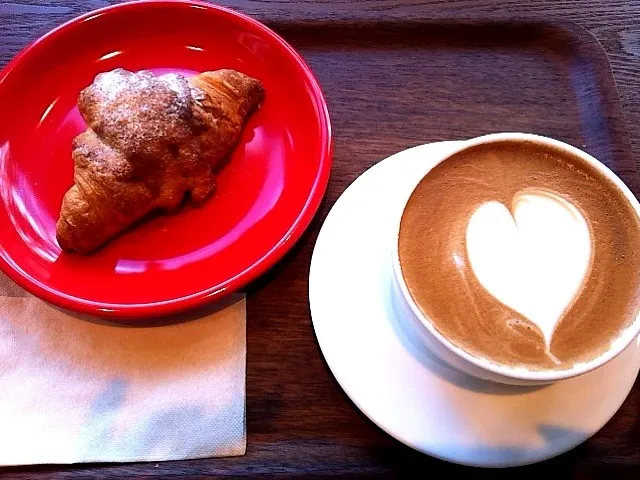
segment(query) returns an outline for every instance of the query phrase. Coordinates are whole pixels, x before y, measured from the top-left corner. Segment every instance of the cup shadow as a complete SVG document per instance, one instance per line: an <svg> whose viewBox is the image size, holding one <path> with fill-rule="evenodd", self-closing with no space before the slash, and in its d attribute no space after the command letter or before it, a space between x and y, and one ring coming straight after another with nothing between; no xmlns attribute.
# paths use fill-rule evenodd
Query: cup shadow
<svg viewBox="0 0 640 480"><path fill-rule="evenodd" d="M560 426L542 424L537 427L537 431L542 441L542 445L529 447L521 446L470 444L472 445L454 444L439 445L434 449L441 453L440 459L450 461L457 462L461 459L467 459L463 465L469 467L473 465L490 468L523 467L532 465L544 460L554 458L571 450L585 441L585 433L580 431ZM473 459L480 459L477 463Z"/></svg>
<svg viewBox="0 0 640 480"><path fill-rule="evenodd" d="M386 296L384 303L387 317L397 338L409 353L434 375L461 388L476 392L497 395L518 395L524 393L536 391L548 387L548 385L520 386L502 384L477 378L452 367L438 357L425 345L420 341L419 333L415 331L415 326L403 316L394 297L393 281L388 268L384 279L385 285L384 289Z"/></svg>

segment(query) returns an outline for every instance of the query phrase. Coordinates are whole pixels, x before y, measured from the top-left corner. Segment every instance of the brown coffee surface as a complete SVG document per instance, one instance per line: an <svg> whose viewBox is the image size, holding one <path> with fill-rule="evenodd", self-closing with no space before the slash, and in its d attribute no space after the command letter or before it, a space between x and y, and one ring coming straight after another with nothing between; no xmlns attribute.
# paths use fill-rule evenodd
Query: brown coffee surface
<svg viewBox="0 0 640 480"><path fill-rule="evenodd" d="M399 238L399 255L402 273L411 296L438 331L454 344L472 354L500 364L534 370L571 368L575 363L588 361L603 353L624 328L631 324L640 308L640 223L635 211L607 177L580 159L562 151L525 141L502 141L470 148L456 154L441 163L425 176L411 195L402 217ZM574 301L565 311L553 334L548 352L541 332L536 325L492 296L477 279L470 265L466 245L466 231L471 216L484 203L495 200L509 206L517 194L526 189L537 189L554 192L570 202L582 213L591 230L591 266Z"/></svg>

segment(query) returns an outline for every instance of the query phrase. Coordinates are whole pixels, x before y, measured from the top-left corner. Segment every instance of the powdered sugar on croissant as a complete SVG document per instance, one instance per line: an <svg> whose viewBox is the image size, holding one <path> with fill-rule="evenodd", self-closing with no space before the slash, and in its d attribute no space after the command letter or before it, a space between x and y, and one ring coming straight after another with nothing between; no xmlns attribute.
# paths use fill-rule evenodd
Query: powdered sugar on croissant
<svg viewBox="0 0 640 480"><path fill-rule="evenodd" d="M248 116L263 98L262 84L257 80L234 70L221 70L199 74L189 79L177 74L156 75L147 71L134 72L118 69L97 75L92 85L83 90L79 96L78 107L89 128L74 139L72 156L75 165L74 186L65 194L57 227L57 238L62 250L88 253L99 247L153 210L160 209L170 210L178 207L188 192L193 202L203 202L215 187L214 168L229 152L237 140Z"/></svg>

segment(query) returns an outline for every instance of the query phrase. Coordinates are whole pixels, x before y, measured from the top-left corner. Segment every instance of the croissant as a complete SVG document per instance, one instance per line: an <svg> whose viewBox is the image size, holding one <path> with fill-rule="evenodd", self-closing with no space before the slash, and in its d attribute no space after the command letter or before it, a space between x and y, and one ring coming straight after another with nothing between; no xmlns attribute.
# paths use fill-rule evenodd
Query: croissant
<svg viewBox="0 0 640 480"><path fill-rule="evenodd" d="M80 93L77 107L89 127L74 139L72 149L74 165L74 184L65 194L56 228L58 243L64 251L90 253L156 209L170 211L179 207L187 195L195 203L203 202L215 188L215 168L227 155L239 136L246 119L262 100L264 92L260 81L233 70L223 70L201 73L189 79L177 74L155 75L148 71L133 72L117 69L97 75L92 84Z"/></svg>

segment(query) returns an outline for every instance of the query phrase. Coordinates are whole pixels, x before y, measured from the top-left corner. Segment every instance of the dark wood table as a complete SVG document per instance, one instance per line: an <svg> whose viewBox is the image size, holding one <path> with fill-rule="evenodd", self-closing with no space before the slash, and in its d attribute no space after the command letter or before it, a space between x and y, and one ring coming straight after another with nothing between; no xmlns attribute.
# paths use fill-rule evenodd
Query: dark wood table
<svg viewBox="0 0 640 480"><path fill-rule="evenodd" d="M248 289L247 455L237 458L138 464L22 467L0 470L0 476L7 478L155 478L242 475L252 477L266 475L297 477L301 475L374 476L408 475L416 469L426 475L436 475L435 467L451 474L488 475L531 473L578 478L615 477L638 477L640 473L640 385L638 381L620 411L597 435L582 445L555 459L518 470L491 472L450 465L421 454L392 439L364 417L339 388L323 360L312 330L307 296L309 261L318 230L331 205L357 172L365 168L337 142L335 154L335 167L326 201L311 227L290 253L271 271ZM376 20L409 19L413 20L533 18L543 20L572 20L584 26L596 36L609 56L627 122L633 153L640 152L640 0L634 0L399 0L353 0L349 1L279 0L234 1L219 2L255 16L268 24L276 25L293 17L301 21ZM0 2L0 64L4 64L24 46L57 25L81 13L113 3L100 0L63 0L55 2L16 0L12 2Z"/></svg>

